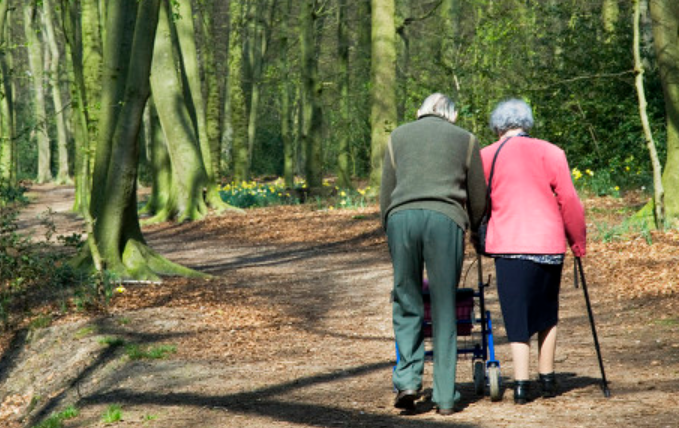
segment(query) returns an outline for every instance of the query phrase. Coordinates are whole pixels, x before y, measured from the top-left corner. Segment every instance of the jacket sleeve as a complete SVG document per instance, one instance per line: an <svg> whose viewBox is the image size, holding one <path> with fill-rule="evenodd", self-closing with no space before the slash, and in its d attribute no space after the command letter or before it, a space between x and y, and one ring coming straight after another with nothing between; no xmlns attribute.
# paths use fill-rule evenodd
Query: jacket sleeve
<svg viewBox="0 0 679 428"><path fill-rule="evenodd" d="M574 256L581 257L585 255L586 251L586 226L584 208L578 196L573 183L568 163L564 152L560 149L558 159L554 159L553 164L555 168L552 183L552 187L561 211L567 239Z"/></svg>
<svg viewBox="0 0 679 428"><path fill-rule="evenodd" d="M396 184L396 173L393 161L391 157L391 152L388 148L391 143L391 138L390 136L388 145L385 149L385 154L382 166L382 173L379 198L380 204L381 222L384 230L386 230L387 222L388 209L391 204L391 196Z"/></svg>
<svg viewBox="0 0 679 428"><path fill-rule="evenodd" d="M486 197L487 189L483 166L480 154L480 148L475 138L474 144L472 150L470 162L467 174L467 207L470 223L471 232L476 233L480 224L483 215L486 209Z"/></svg>

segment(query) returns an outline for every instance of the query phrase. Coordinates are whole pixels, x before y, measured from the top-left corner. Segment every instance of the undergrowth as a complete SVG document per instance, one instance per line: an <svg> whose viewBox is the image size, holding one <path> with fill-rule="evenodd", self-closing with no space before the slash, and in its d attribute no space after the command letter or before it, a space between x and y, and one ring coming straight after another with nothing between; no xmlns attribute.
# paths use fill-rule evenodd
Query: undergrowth
<svg viewBox="0 0 679 428"><path fill-rule="evenodd" d="M32 238L21 233L18 229L18 216L20 209L28 203L25 193L26 189L21 187L10 187L0 183L0 328L7 329L28 319L30 328L42 328L51 324L52 316L44 316L42 307L54 304L58 307L57 312L66 312L72 308L78 311L87 310L98 310L108 305L115 289L115 278L106 272L94 275L77 271L69 265L68 261L72 254L84 244L81 234L73 234L69 236L57 235L51 211L41 214L40 221L45 230L43 242L35 242Z"/></svg>

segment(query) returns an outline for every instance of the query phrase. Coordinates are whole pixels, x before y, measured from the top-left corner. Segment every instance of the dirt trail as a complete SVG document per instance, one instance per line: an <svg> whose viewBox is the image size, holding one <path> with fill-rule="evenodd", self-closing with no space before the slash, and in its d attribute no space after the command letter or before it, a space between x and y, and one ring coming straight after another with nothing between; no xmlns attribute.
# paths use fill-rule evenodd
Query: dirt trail
<svg viewBox="0 0 679 428"><path fill-rule="evenodd" d="M524 406L514 406L510 390L505 391L502 403L473 395L470 360L461 357L458 364L458 377L463 397L462 411L448 417L437 416L428 402L419 402L416 414L404 415L392 407L393 394L390 379L394 356L389 300L391 273L387 250L378 223L376 207L355 211L313 211L307 207L251 210L248 214L181 225L167 224L144 228L150 246L173 260L214 275L214 279L195 281L177 279L149 285L127 285L127 291L115 299L109 314L91 317L65 316L46 329L19 333L6 341L0 362L0 426L30 426L36 419L74 403L80 410L79 417L65 422L66 427L134 426L171 428L188 427L474 427L677 427L679 416L679 318L676 298L629 300L608 291L610 284L598 281L605 268L596 264L588 281L612 397L606 400L599 387L600 376L581 290L572 288L572 264L564 267L557 374L561 393L552 400L536 399ZM68 213L70 188L33 187L34 202L23 212L22 227L35 228L34 216L51 206L59 233L69 234L79 229L77 218ZM505 387L511 383L511 363L494 286L485 293L495 322L496 353L501 365ZM143 347L164 344L177 347L166 359L129 359L123 347L104 346L101 339L115 337ZM100 417L111 403L123 406L123 420L107 426ZM21 425L10 411L23 411L33 399L34 406ZM468 286L476 286L475 269L471 269L465 281ZM426 364L425 388L431 388L431 364ZM484 261L485 272L493 272L491 260Z"/></svg>

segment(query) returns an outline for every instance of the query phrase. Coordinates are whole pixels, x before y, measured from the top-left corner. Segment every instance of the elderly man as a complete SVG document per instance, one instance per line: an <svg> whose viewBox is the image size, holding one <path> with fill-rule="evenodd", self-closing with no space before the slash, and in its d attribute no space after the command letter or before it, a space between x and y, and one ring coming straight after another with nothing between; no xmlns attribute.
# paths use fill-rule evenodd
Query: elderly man
<svg viewBox="0 0 679 428"><path fill-rule="evenodd" d="M486 186L478 143L472 134L455 125L457 115L454 104L446 95L435 93L426 98L418 111L418 120L399 127L393 131L384 158L380 201L382 224L386 230L394 273L393 302L393 325L399 356L393 375L393 383L397 390L395 407L404 409L413 408L421 390L425 351L422 327L424 312L422 293L423 270L426 265L431 296L434 356L433 400L440 415L452 414L459 395L455 390L457 343L455 299L464 253L464 232L470 227L475 231L485 210Z"/></svg>

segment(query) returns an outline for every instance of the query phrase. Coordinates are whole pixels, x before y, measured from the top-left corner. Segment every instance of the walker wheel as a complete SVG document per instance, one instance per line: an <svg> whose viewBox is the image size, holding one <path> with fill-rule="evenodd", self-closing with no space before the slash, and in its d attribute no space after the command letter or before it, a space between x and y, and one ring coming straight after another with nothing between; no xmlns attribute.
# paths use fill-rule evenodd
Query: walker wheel
<svg viewBox="0 0 679 428"><path fill-rule="evenodd" d="M500 384L501 379L500 368L496 366L492 366L488 368L490 395L491 401L495 402L497 401L501 401L502 399Z"/></svg>
<svg viewBox="0 0 679 428"><path fill-rule="evenodd" d="M473 374L474 388L476 395L480 396L484 395L485 387L485 365L483 361L477 360L473 362Z"/></svg>

